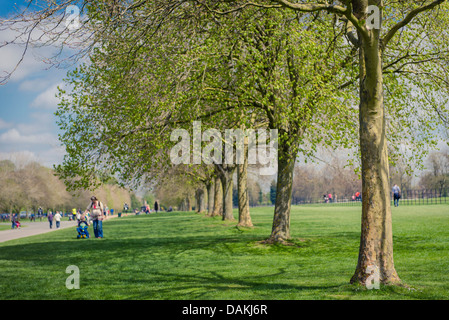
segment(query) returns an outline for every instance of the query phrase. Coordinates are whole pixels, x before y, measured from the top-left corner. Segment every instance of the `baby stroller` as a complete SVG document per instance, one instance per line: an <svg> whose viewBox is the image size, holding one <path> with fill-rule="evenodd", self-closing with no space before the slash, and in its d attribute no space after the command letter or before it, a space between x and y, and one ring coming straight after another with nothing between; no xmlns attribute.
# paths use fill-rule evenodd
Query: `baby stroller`
<svg viewBox="0 0 449 320"><path fill-rule="evenodd" d="M77 237L78 239L83 238L89 238L88 226L85 222L81 222L77 229L76 229L78 233Z"/></svg>

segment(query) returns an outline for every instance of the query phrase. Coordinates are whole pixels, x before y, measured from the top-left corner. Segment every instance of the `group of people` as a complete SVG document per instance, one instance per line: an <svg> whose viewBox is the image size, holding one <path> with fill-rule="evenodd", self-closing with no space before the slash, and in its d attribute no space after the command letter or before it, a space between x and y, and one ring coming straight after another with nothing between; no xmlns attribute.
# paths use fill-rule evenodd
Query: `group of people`
<svg viewBox="0 0 449 320"><path fill-rule="evenodd" d="M50 229L52 229L53 225L53 221L55 221L56 227L58 229L60 228L60 224L62 217L62 212L57 211L54 215L50 210L48 214L47 213L47 218L49 222ZM21 224L19 220L19 216L17 213L11 215L11 220L12 226L11 224L11 229L15 229L15 228L19 229L21 228Z"/></svg>
<svg viewBox="0 0 449 320"><path fill-rule="evenodd" d="M324 194L323 197L324 204L325 203L332 203L333 201L333 197L331 193L327 194L329 195Z"/></svg>
<svg viewBox="0 0 449 320"><path fill-rule="evenodd" d="M394 206L397 207L399 206L399 200L401 197L401 191L398 185L396 184L395 183L392 189L392 193L394 201ZM327 194L329 195L323 194L323 199L324 203L331 203L337 199L333 200L332 194ZM358 191L353 195L352 196L352 201L362 201L362 197L361 193Z"/></svg>
<svg viewBox="0 0 449 320"><path fill-rule="evenodd" d="M106 212L102 202L98 200L95 196L92 196L89 204L85 211L83 212L80 210L73 209L72 213L76 218L78 224L78 228L92 224L94 232L95 238L103 238L103 229L102 222L105 216ZM52 211L48 211L47 215L47 219L49 224L49 228L52 229L53 227L53 223L55 222L56 229L59 229L61 225L61 221L63 216L62 212L58 211L54 214ZM19 215L17 213L11 215L12 229L19 228L21 227L19 219ZM38 216L42 217L44 214L42 208L38 208Z"/></svg>
<svg viewBox="0 0 449 320"><path fill-rule="evenodd" d="M94 196L92 196L90 200L91 200L85 211L83 213L77 212L78 233L80 230L84 230L84 226L88 226L92 223L95 238L103 238L103 224L102 222L105 216L104 214L105 210L103 203Z"/></svg>
<svg viewBox="0 0 449 320"><path fill-rule="evenodd" d="M89 204L84 212L80 210L73 209L72 214L69 218L75 217L78 225L77 231L86 230L92 223L95 238L103 238L103 221L106 217L108 209L104 207L103 203L96 198L96 196L92 196ZM61 224L61 220L63 216L62 212L58 211L55 213L48 211L47 218L51 230L53 226L54 221L57 229L59 229ZM11 214L12 229L20 227L19 217L18 214ZM157 214L161 209L157 200L154 204L154 210ZM43 209L39 207L38 212L38 217L43 217L44 215ZM125 212L129 207L125 202L124 208ZM148 213L150 212L149 206L145 206ZM110 210L112 215L113 209Z"/></svg>
<svg viewBox="0 0 449 320"><path fill-rule="evenodd" d="M77 230L86 232L88 227L92 224L94 232L95 238L103 238L103 225L102 221L106 218L109 212L113 215L113 209L109 210L93 195L88 206L84 212L79 209L78 210L74 208L72 211L72 215L69 215L69 220L74 220L75 218L78 225ZM60 228L63 215L59 210L54 213L50 210L45 214L42 208L39 206L37 213L38 219L46 216L49 224L49 228L53 229L54 222L57 230ZM12 222L12 229L19 229L21 226L19 216L17 213L11 215L10 221ZM157 214L161 209L157 200L154 204L154 210ZM150 207L147 205L145 209L146 213L150 213ZM124 208L125 211L129 209L129 205L125 203ZM35 216L33 212L31 219L31 221L35 221ZM171 206L169 211L172 211Z"/></svg>
<svg viewBox="0 0 449 320"><path fill-rule="evenodd" d="M399 200L401 197L401 190L397 184L394 184L394 185L392 189L392 194L394 202L393 202L395 207L398 207L399 205ZM360 192L356 192L352 197L352 200L355 201L361 201L362 199L361 193Z"/></svg>
<svg viewBox="0 0 449 320"><path fill-rule="evenodd" d="M159 213L157 212L162 211L162 209L159 204L157 200L156 200L154 204L154 211L151 211L149 203L143 206L142 205L140 212L138 209L134 209L134 213L137 215L141 213L149 214L152 212ZM126 203L125 202L124 210L126 211L128 208Z"/></svg>
<svg viewBox="0 0 449 320"><path fill-rule="evenodd" d="M73 209L72 213L75 213L76 218L77 222L77 226L78 238L89 238L90 235L87 229L92 223L95 238L103 238L103 221L106 217L106 210L102 202L98 200L95 196L92 196L89 204L84 212L80 210Z"/></svg>
<svg viewBox="0 0 449 320"><path fill-rule="evenodd" d="M362 197L360 192L358 191L353 195L352 196L352 201L361 201L361 199Z"/></svg>
<svg viewBox="0 0 449 320"><path fill-rule="evenodd" d="M11 229L16 229L14 228L20 229L21 226L17 212L16 214L12 214L11 217L11 223L12 221Z"/></svg>
<svg viewBox="0 0 449 320"><path fill-rule="evenodd" d="M48 219L50 229L52 229L53 225L53 221L55 221L56 227L58 229L60 228L60 224L62 216L60 212L58 211L53 215L54 214L50 211L47 216L47 221Z"/></svg>

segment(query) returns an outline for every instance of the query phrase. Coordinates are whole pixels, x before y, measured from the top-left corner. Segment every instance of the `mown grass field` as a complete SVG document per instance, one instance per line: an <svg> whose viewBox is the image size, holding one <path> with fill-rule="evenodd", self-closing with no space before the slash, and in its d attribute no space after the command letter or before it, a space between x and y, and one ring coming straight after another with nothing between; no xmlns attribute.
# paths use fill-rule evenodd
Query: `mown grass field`
<svg viewBox="0 0 449 320"><path fill-rule="evenodd" d="M291 224L293 240L291 246L260 244L270 235L273 207L255 208L251 209L254 229L237 229L235 224L193 213L178 212L116 218L104 222L104 239L76 239L76 229L64 229L41 235L0 243L0 299L166 299L175 300L220 299L244 300L327 299L449 299L449 205L393 207L394 250L396 268L401 279L411 288L381 286L381 290L368 290L362 286L348 284L356 266L360 233L360 207L333 207L323 206L292 206ZM71 264L80 268L80 290L68 290L65 285L68 275L65 270Z"/></svg>
<svg viewBox="0 0 449 320"><path fill-rule="evenodd" d="M0 226L0 231L4 230L8 230L11 229L11 222L7 223L9 224L3 223L1 223Z"/></svg>

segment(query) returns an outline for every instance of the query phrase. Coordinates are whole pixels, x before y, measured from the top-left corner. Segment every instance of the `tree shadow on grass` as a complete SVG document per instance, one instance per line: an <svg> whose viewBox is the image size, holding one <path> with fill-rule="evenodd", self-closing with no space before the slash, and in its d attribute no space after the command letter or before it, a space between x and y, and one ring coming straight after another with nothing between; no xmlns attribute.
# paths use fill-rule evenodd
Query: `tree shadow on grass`
<svg viewBox="0 0 449 320"><path fill-rule="evenodd" d="M254 255L258 255L257 248L252 248L251 253L244 253L246 246L254 244L254 236L224 237L198 235L179 237L160 237L112 239L73 239L9 244L1 247L0 258L2 266L20 267L25 272L34 274L36 280L46 286L47 270L52 270L52 277L56 277L59 288L55 293L55 299L68 294L65 285L65 280L69 275L64 272L69 265L79 265L86 290L94 292L101 290L112 292L120 299L207 299L212 298L231 299L241 297L275 299L278 294L292 294L303 291L322 291L335 290L339 285L299 285L283 261L277 268L275 262L271 267L260 265L273 258L266 255L261 249L259 265L251 265ZM17 277L17 286L29 291L29 297L35 297L47 288L26 284L30 279ZM242 261L248 265L244 268L238 263ZM7 276L5 269L0 276ZM53 299L52 292L46 298ZM5 292L6 296L13 294ZM99 290L96 286L104 287ZM314 280L316 284L321 280Z"/></svg>
<svg viewBox="0 0 449 320"><path fill-rule="evenodd" d="M82 257L93 262L105 261L111 257L117 259L138 256L145 253L164 254L171 256L176 256L193 251L208 250L212 253L234 254L234 246L243 248L254 241L261 238L256 235L249 234L227 235L204 234L188 235L179 234L163 236L155 235L150 233L146 234L127 232L109 232L115 236L108 237L107 231L104 239L94 239L92 231L90 239L76 239L76 231L65 229L53 234L46 241L47 235L38 235L23 239L14 240L3 243L0 247L0 260L7 261L17 261L39 263L43 268L54 265L58 261L69 261L73 258Z"/></svg>
<svg viewBox="0 0 449 320"><path fill-rule="evenodd" d="M180 240L172 237L142 238L84 240L40 242L3 246L0 251L0 260L3 265L21 265L35 275L36 284L25 284L32 278L15 277L16 287L28 292L24 298L35 298L41 296L47 299L73 298L78 299L88 299L101 295L103 299L160 299L183 300L218 299L345 299L357 297L370 297L372 293L357 291L346 282L342 282L334 275L340 268L313 272L311 266L290 269L290 265L283 263L264 266L259 264L251 265L253 255L248 256L246 269L237 263L241 260L233 260L232 250L215 260L209 255L227 247L216 245L226 240L230 246L243 240L239 239L200 236L189 236ZM70 265L79 265L81 272L81 290L76 292L65 289L66 269ZM50 276L57 278L55 282L47 282L49 276L46 270L57 270ZM1 294L4 298L13 297L12 287ZM196 259L209 259L213 260L208 264L196 263ZM375 292L378 298L389 293ZM226 264L214 266L215 262ZM297 270L306 271L296 275ZM269 255L266 261L274 259ZM58 289L54 289L56 281Z"/></svg>
<svg viewBox="0 0 449 320"><path fill-rule="evenodd" d="M322 292L325 291L337 291L341 285L329 284L331 285L307 285L291 284L272 280L280 278L287 273L282 268L274 272L256 275L232 276L226 276L222 273L213 271L194 274L182 274L166 272L160 272L152 273L152 280L145 280L137 279L128 281L130 288L133 288L133 283L139 286L140 290L130 290L126 299L148 299L166 297L175 300L229 299L265 299L269 300L280 299L277 297L287 294L292 297L301 295L305 290L309 296L314 291ZM168 283L176 283L175 287Z"/></svg>

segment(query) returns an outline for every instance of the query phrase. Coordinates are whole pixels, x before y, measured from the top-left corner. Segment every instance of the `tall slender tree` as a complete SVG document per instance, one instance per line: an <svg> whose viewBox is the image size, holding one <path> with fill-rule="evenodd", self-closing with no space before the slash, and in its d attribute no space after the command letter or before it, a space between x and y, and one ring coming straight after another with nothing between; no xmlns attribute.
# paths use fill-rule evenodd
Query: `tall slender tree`
<svg viewBox="0 0 449 320"><path fill-rule="evenodd" d="M274 0L278 4L296 11L305 12L325 11L343 16L347 21L348 38L359 51L359 77L360 81L359 90L360 97L359 112L360 143L362 170L362 228L359 255L357 266L351 282L365 283L372 270L377 269L382 283L399 283L400 279L394 267L391 213L389 193L389 181L385 110L384 105L384 62L387 50L394 46L394 42L398 37L398 31L402 30L407 26L413 26L412 22L421 14L431 11L447 1L442 0L426 1L418 3L397 3L379 0L363 0L339 1L341 5L327 2L323 3L295 3L285 0ZM370 18L368 7L373 6L375 12L373 17L379 24L373 27L365 22ZM381 27L385 14L390 15L385 33ZM401 60L408 58L407 53L402 52L392 64L396 64ZM404 15L400 16L393 14L400 10ZM431 19L433 14L429 14L424 18ZM435 48L447 52L447 48ZM354 35L352 28L356 31Z"/></svg>

